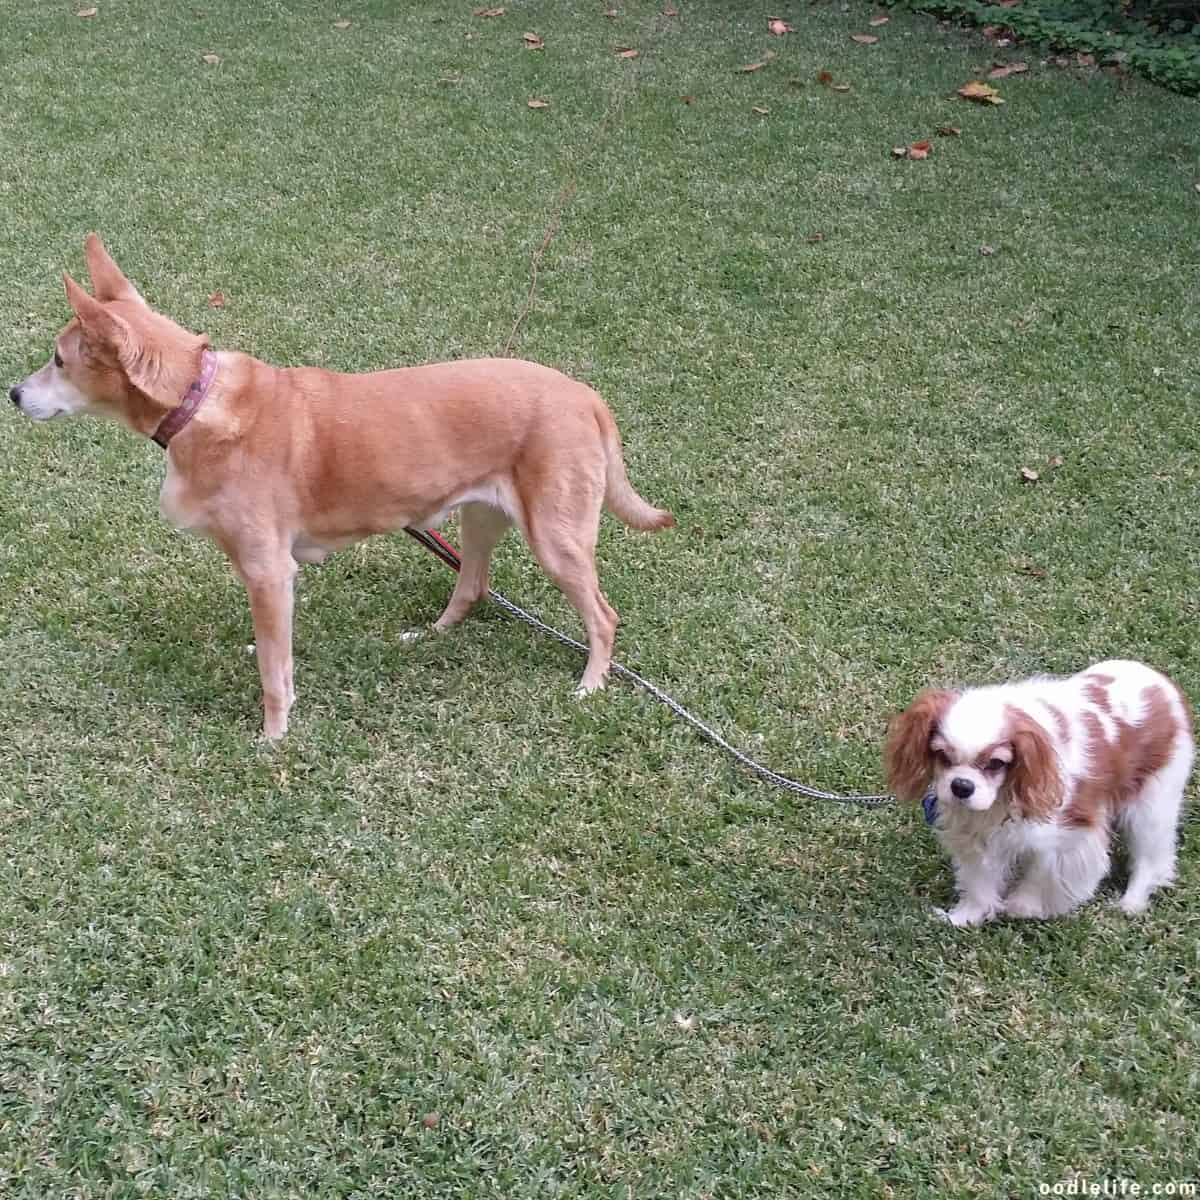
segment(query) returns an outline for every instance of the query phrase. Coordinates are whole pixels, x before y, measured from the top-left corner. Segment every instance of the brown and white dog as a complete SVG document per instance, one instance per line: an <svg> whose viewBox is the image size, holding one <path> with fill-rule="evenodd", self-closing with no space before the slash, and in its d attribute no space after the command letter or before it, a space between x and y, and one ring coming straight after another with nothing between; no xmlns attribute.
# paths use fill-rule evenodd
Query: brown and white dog
<svg viewBox="0 0 1200 1200"><path fill-rule="evenodd" d="M925 799L936 833L953 860L960 900L946 916L956 925L975 925L995 916L1048 917L1064 914L1091 898L1109 869L1111 831L1119 828L1128 844L1130 877L1120 905L1130 915L1146 908L1151 891L1174 881L1177 825L1195 749L1190 709L1180 689L1167 677L1136 661L1106 661L1068 678L1043 677L963 691L925 690L890 725L884 756L889 785L902 800Z"/></svg>
<svg viewBox="0 0 1200 1200"><path fill-rule="evenodd" d="M160 495L161 510L177 526L211 537L225 552L246 586L252 612L263 692L266 737L282 736L294 698L292 655L293 581L298 562L316 562L364 537L406 526L435 526L453 509L461 514L462 570L436 630L454 626L486 592L491 552L510 524L520 528L539 563L577 609L587 630L590 654L578 689L582 694L603 686L610 663L618 617L601 592L595 566L595 546L602 506L637 530L672 526L672 515L643 501L627 480L616 423L596 391L550 368L514 359L465 360L363 374L340 374L317 368L275 368L240 352L211 352L206 336L192 334L149 307L92 234L84 246L94 297L65 275L66 294L76 317L59 333L51 361L9 392L18 409L37 420L80 411L112 417L167 447L167 471Z"/></svg>

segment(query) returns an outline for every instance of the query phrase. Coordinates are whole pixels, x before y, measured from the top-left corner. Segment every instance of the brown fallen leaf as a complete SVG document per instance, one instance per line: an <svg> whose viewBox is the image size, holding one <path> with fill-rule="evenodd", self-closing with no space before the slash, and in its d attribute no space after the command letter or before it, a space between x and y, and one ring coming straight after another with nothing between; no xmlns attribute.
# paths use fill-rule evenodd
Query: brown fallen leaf
<svg viewBox="0 0 1200 1200"><path fill-rule="evenodd" d="M674 17L678 15L678 9L672 6L667 6L663 11L663 16L668 17Z"/></svg>
<svg viewBox="0 0 1200 1200"><path fill-rule="evenodd" d="M1064 464L1064 459L1062 455L1053 455L1048 460L1048 465L1053 468L1061 468Z"/></svg>
<svg viewBox="0 0 1200 1200"><path fill-rule="evenodd" d="M1035 482L1039 480L1040 476L1037 471L1027 467L1022 467L1020 473L1023 479L1028 482Z"/></svg>
<svg viewBox="0 0 1200 1200"><path fill-rule="evenodd" d="M633 48L625 48L616 52L616 57L626 59L632 59L638 57L639 51Z"/></svg>
<svg viewBox="0 0 1200 1200"><path fill-rule="evenodd" d="M927 140L922 140L911 144L908 148L908 157L919 160L928 158L932 148L932 143Z"/></svg>
<svg viewBox="0 0 1200 1200"><path fill-rule="evenodd" d="M1021 2L1021 0L994 0L997 6L1004 8L1012 8L1018 6Z"/></svg>
<svg viewBox="0 0 1200 1200"><path fill-rule="evenodd" d="M523 39L527 49L534 50L544 50L544 43L541 37L534 32L524 32Z"/></svg>
<svg viewBox="0 0 1200 1200"><path fill-rule="evenodd" d="M831 85L831 90L842 93L849 92L851 89L851 85L844 83L836 83Z"/></svg>
<svg viewBox="0 0 1200 1200"><path fill-rule="evenodd" d="M850 35L851 40L859 44L868 45L874 44L879 41L879 37L875 35L858 33Z"/></svg>
<svg viewBox="0 0 1200 1200"><path fill-rule="evenodd" d="M995 253L994 249L991 245L984 244L979 247L980 254L984 256L990 256Z"/></svg>
<svg viewBox="0 0 1200 1200"><path fill-rule="evenodd" d="M219 290L208 296L207 301L210 308L221 308L225 306L226 301L224 293Z"/></svg>
<svg viewBox="0 0 1200 1200"><path fill-rule="evenodd" d="M75 16L82 18L90 18L96 16L98 12L98 8L94 7L90 7L77 12Z"/></svg>
<svg viewBox="0 0 1200 1200"><path fill-rule="evenodd" d="M679 98L683 103L687 105L693 105L695 98L693 95L684 95Z"/></svg>
<svg viewBox="0 0 1200 1200"><path fill-rule="evenodd" d="M775 36L783 36L788 33L794 32L793 28L783 19L776 17L770 17L768 20L768 29L771 34Z"/></svg>
<svg viewBox="0 0 1200 1200"><path fill-rule="evenodd" d="M756 62L744 65L736 69L738 73L748 73L757 71L763 68L778 56L773 52L767 52L761 61Z"/></svg>
<svg viewBox="0 0 1200 1200"><path fill-rule="evenodd" d="M752 108L752 112L759 115L766 115L770 112L768 108L756 106Z"/></svg>
<svg viewBox="0 0 1200 1200"><path fill-rule="evenodd" d="M1014 74L1024 73L1028 71L1028 63L1021 61L1010 63L996 66L988 72L988 78L993 79L1002 79Z"/></svg>
<svg viewBox="0 0 1200 1200"><path fill-rule="evenodd" d="M436 1128L440 1121L440 1114L436 1112L432 1112L425 1115L422 1119L422 1125L427 1129L431 1129Z"/></svg>
<svg viewBox="0 0 1200 1200"><path fill-rule="evenodd" d="M545 100L536 98L528 100L527 106L532 109L543 109L549 107L549 102Z"/></svg>
<svg viewBox="0 0 1200 1200"><path fill-rule="evenodd" d="M332 26L336 29L343 30L349 28L352 23L348 20L342 19L334 22Z"/></svg>
<svg viewBox="0 0 1200 1200"><path fill-rule="evenodd" d="M869 26L876 27L881 26L889 22L890 17L885 15L881 15L873 18L868 22Z"/></svg>
<svg viewBox="0 0 1200 1200"><path fill-rule="evenodd" d="M962 131L960 127L949 125L942 125L937 127L935 132L940 136L960 136Z"/></svg>
<svg viewBox="0 0 1200 1200"><path fill-rule="evenodd" d="M504 7L481 7L473 10L473 15L478 17L487 18L492 18L504 15L506 11Z"/></svg>
<svg viewBox="0 0 1200 1200"><path fill-rule="evenodd" d="M205 63L210 65L214 65L218 64L222 61L220 56L214 53L206 53L201 56L201 60Z"/></svg>
<svg viewBox="0 0 1200 1200"><path fill-rule="evenodd" d="M822 242L825 234L818 232L808 235L803 239L805 243L812 244Z"/></svg>
<svg viewBox="0 0 1200 1200"><path fill-rule="evenodd" d="M1077 65L1083 67L1093 67L1096 63L1096 59L1093 54L1080 52L1075 55L1075 60Z"/></svg>
<svg viewBox="0 0 1200 1200"><path fill-rule="evenodd" d="M892 156L898 158L906 158L908 153L908 148L904 146L899 146L897 147L893 147L891 151Z"/></svg>
<svg viewBox="0 0 1200 1200"><path fill-rule="evenodd" d="M603 15L607 18L613 19L617 18L619 14L618 10L612 9L604 11Z"/></svg>
<svg viewBox="0 0 1200 1200"><path fill-rule="evenodd" d="M817 82L823 86L830 86L834 81L833 74L825 69L817 73Z"/></svg>
<svg viewBox="0 0 1200 1200"><path fill-rule="evenodd" d="M958 89L957 93L960 97L977 102L998 105L1004 102L995 89L980 81L971 81Z"/></svg>

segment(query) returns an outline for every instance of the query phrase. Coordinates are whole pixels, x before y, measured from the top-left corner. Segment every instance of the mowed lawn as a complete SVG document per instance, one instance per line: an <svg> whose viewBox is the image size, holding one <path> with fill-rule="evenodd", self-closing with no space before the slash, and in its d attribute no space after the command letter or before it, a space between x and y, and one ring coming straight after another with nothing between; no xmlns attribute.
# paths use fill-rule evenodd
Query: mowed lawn
<svg viewBox="0 0 1200 1200"><path fill-rule="evenodd" d="M917 811L837 808L766 788L624 683L579 703L574 654L487 607L446 638L399 639L437 615L452 583L447 570L402 535L368 542L300 576L296 639L298 703L284 744L263 745L249 609L220 553L171 529L156 513L162 453L119 427L83 420L37 426L9 409L0 421L0 1187L4 1197L1026 1197L1063 1180L1184 1181L1197 1171L1200 861L1194 814L1185 821L1179 886L1132 922L1110 907L1116 884L1072 920L955 932L929 914L950 899L950 875ZM990 681L1123 655L1152 661L1198 699L1200 105L1132 79L1042 65L1040 55L898 12L874 28L869 5L654 3L508 0L502 17L474 16L468 3L96 0L6 0L0 24L0 377L6 388L44 361L67 312L60 272L83 273L82 237L95 228L150 301L222 347L351 370L502 351L529 291L530 261L574 183L513 350L589 380L615 411L638 490L677 513L678 529L650 538L605 519L599 550L603 586L622 617L617 654L772 766L827 789L878 791L885 720L927 682ZM496 556L497 589L573 633L577 618L511 535ZM997 83L1004 106L969 105L954 90L1008 57L1031 68ZM930 158L898 161L890 150L928 137Z"/></svg>

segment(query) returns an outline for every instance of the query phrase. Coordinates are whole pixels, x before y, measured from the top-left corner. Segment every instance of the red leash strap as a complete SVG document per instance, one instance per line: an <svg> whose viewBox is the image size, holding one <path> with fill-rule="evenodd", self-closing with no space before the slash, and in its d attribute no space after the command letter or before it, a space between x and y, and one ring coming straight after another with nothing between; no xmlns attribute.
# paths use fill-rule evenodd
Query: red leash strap
<svg viewBox="0 0 1200 1200"><path fill-rule="evenodd" d="M434 530L420 530L406 526L404 531L429 550L448 566L456 572L460 570L461 562L459 555L452 545Z"/></svg>

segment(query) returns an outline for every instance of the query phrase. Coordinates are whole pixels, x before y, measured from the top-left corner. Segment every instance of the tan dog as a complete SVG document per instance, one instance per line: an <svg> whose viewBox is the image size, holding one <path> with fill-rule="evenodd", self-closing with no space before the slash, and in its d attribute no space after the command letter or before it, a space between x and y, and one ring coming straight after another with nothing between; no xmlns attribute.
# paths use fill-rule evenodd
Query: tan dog
<svg viewBox="0 0 1200 1200"><path fill-rule="evenodd" d="M547 367L508 358L467 360L353 375L312 368L276 368L237 352L211 352L207 337L190 333L148 306L92 234L84 247L95 298L68 276L63 277L75 318L60 332L51 362L9 392L18 409L37 420L82 411L111 416L168 447L160 510L178 526L211 537L224 550L247 588L253 617L264 700L266 737L282 736L294 698L292 656L293 581L298 562L316 562L362 538L406 526L434 526L455 508L461 513L462 570L436 630L454 626L487 593L490 553L511 523L520 528L540 565L578 610L588 633L589 656L578 690L584 694L604 685L618 618L600 590L594 556L602 505L634 529L653 530L673 525L672 514L645 503L626 479L618 430L606 405L594 390Z"/></svg>

